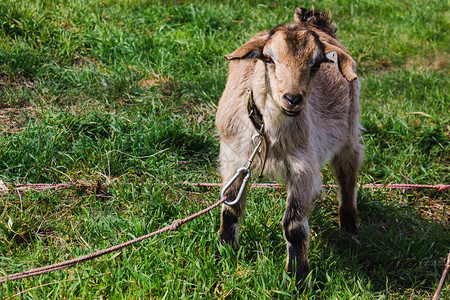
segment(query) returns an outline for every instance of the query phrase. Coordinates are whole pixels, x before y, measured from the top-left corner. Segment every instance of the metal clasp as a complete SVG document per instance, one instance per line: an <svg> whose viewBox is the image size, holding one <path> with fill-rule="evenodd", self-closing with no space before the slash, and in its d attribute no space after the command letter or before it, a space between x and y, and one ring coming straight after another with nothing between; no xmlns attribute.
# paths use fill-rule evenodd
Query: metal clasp
<svg viewBox="0 0 450 300"><path fill-rule="evenodd" d="M231 179L225 186L222 190L220 195L221 199L225 197L225 193L241 174L247 172L247 175L245 176L241 186L238 193L236 197L233 201L229 202L230 201L225 201L223 202L227 205L232 206L238 203L242 197L251 175L251 170L245 167L242 167L238 169L236 173Z"/></svg>

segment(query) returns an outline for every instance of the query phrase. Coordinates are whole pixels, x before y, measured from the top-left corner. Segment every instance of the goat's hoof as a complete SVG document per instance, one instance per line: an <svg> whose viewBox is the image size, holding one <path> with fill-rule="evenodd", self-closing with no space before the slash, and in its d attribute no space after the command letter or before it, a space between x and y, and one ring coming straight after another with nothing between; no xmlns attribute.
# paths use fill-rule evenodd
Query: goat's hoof
<svg viewBox="0 0 450 300"><path fill-rule="evenodd" d="M295 284L295 293L303 293L308 290L311 286L311 281L309 276L307 276L308 274L304 275L298 275L300 276L294 275L290 275L290 276L293 280L291 284Z"/></svg>
<svg viewBox="0 0 450 300"><path fill-rule="evenodd" d="M286 271L289 276L294 280L295 284L296 285L299 292L302 292L306 290L311 286L311 282L309 276L308 277L309 271L309 264L306 260L306 263L301 264L294 270L292 264L288 264L286 267Z"/></svg>
<svg viewBox="0 0 450 300"><path fill-rule="evenodd" d="M350 213L343 210L342 210L340 211L339 212L339 227L341 232L345 232L349 233L353 235L356 235L358 231L357 218L354 213Z"/></svg>
<svg viewBox="0 0 450 300"><path fill-rule="evenodd" d="M305 277L302 279L298 280L297 279L295 283L296 285L297 291L300 293L302 293L310 289L311 285L311 281L309 277Z"/></svg>
<svg viewBox="0 0 450 300"><path fill-rule="evenodd" d="M238 250L238 244L235 242L228 242L222 239L219 239L215 253L215 262L220 262L223 256L220 250L219 251L219 247L226 248L230 248L236 253ZM224 251L228 251L225 249L221 250Z"/></svg>
<svg viewBox="0 0 450 300"><path fill-rule="evenodd" d="M341 222L340 227L340 231L342 232L346 232L353 235L357 235L358 231L358 227L356 222L349 222L347 223Z"/></svg>

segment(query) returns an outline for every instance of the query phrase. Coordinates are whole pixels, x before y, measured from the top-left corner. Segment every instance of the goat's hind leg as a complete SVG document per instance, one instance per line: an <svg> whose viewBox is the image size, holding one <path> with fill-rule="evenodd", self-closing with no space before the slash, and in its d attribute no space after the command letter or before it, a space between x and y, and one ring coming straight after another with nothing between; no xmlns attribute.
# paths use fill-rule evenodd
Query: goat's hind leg
<svg viewBox="0 0 450 300"><path fill-rule="evenodd" d="M358 228L357 221L357 216L358 212L357 205L357 179L362 159L362 154L361 145L358 144L354 145L349 145L345 147L332 159L331 164L335 177L336 177L339 189L338 193L339 205L339 224L340 230L346 231L350 233L356 233Z"/></svg>

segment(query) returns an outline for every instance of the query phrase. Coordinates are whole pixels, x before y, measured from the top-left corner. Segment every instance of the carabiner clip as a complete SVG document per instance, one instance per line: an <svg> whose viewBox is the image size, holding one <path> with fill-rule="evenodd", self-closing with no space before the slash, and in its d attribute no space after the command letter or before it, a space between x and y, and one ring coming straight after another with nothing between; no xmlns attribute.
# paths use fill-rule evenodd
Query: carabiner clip
<svg viewBox="0 0 450 300"><path fill-rule="evenodd" d="M225 197L225 193L241 174L247 172L247 175L245 176L241 186L238 193L236 197L233 201L229 202L230 201L224 201L225 204L229 206L233 206L239 202L244 192L249 180L251 173L250 169L243 167L242 167L238 169L236 173L225 186L222 190L220 196L222 200Z"/></svg>
<svg viewBox="0 0 450 300"><path fill-rule="evenodd" d="M258 137L261 141L262 138L260 134L258 133L257 133L253 135L251 139L252 141L253 146L255 147L259 147L260 145L260 143L257 143L256 140ZM259 149L259 153L261 150L262 149Z"/></svg>

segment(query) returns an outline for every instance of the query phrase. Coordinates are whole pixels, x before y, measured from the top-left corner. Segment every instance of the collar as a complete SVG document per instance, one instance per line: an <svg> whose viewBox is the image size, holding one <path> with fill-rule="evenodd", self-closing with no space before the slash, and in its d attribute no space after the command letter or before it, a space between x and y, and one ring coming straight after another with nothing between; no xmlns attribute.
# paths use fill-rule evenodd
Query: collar
<svg viewBox="0 0 450 300"><path fill-rule="evenodd" d="M262 177L265 166L267 160L269 147L268 140L265 133L264 128L264 122L263 117L254 100L253 96L253 92L250 88L247 91L247 106L248 116L253 126L258 133L260 137L263 141L264 147L264 152L263 161L260 172L258 176L260 178Z"/></svg>
<svg viewBox="0 0 450 300"><path fill-rule="evenodd" d="M249 89L250 90L247 90L248 95L247 100L247 106L248 116L251 122L255 129L258 133L263 134L263 128L264 122L263 117L254 100L253 95L253 91Z"/></svg>

